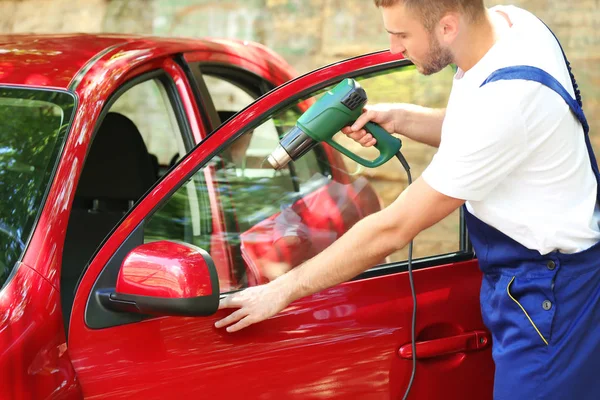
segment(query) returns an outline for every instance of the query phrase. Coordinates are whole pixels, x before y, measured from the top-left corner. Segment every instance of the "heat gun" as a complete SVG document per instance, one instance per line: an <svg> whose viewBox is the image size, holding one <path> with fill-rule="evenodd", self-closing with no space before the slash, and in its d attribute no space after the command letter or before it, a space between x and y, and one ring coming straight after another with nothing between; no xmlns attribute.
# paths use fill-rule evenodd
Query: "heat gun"
<svg viewBox="0 0 600 400"><path fill-rule="evenodd" d="M332 89L328 91L301 116L294 127L283 137L275 150L268 156L267 160L274 169L278 170L284 167L292 160L297 160L320 142L325 142L358 163L371 168L382 165L396 155L400 149L402 144L398 138L392 136L379 125L371 122L365 124L365 129L373 135L377 142L374 147L380 152L379 156L374 160L367 160L353 153L333 140L333 136L345 126L350 125L361 115L363 107L367 101L366 91L354 79L345 79Z"/></svg>
<svg viewBox="0 0 600 400"><path fill-rule="evenodd" d="M353 79L345 79L325 94L305 112L301 116L294 127L282 138L274 151L266 159L274 169L278 170L284 167L292 160L297 160L320 142L325 142L348 157L364 166L373 168L385 163L396 156L406 171L409 185L412 183L410 167L400 151L402 143L377 124L369 122L363 127L376 139L375 149L379 150L379 155L375 160L369 161L353 153L333 140L333 136L345 126L352 124L362 113L363 107L367 101L366 91ZM413 240L410 241L408 256L408 266L409 280L413 302L413 312L411 328L412 350L413 357L412 364L412 373L403 400L407 399L415 378L416 368L416 322L417 302L412 269Z"/></svg>

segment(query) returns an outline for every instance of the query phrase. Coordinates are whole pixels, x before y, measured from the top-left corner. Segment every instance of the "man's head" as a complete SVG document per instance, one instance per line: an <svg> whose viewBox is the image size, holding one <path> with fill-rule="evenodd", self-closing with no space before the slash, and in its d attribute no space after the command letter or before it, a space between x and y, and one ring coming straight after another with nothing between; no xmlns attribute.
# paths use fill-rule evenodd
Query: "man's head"
<svg viewBox="0 0 600 400"><path fill-rule="evenodd" d="M394 53L401 53L406 57L411 59L421 73L429 75L439 71L454 61L453 45L459 33L461 27L465 24L477 24L485 15L485 8L482 0L374 0L375 5L381 8L385 28L390 35L390 50Z"/></svg>

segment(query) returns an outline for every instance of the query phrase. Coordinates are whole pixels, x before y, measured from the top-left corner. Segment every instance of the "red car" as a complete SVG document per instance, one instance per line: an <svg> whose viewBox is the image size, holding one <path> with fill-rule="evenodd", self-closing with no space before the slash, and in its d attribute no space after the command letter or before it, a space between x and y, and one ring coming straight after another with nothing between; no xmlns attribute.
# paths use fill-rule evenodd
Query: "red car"
<svg viewBox="0 0 600 400"><path fill-rule="evenodd" d="M297 301L277 316L233 335L215 328L213 323L231 311L216 311L219 295L269 281L325 248L362 218L383 206L371 183L328 146L319 146L283 171L274 171L263 160L317 95L347 77L359 79L375 99L410 85L415 91L423 87L409 62L383 51L339 62L295 79L290 66L278 55L258 44L220 40L178 40L117 36L64 35L60 36L7 36L0 38L0 191L0 344L0 399L189 399L194 398L245 399L397 399L404 393L411 374L410 329L412 305L404 256L391 257L350 282ZM419 307L417 326L417 374L410 398L491 399L493 374L489 335L482 323L477 299L481 276L458 215L453 222L457 233L448 235L452 252L435 247L414 262Z"/></svg>

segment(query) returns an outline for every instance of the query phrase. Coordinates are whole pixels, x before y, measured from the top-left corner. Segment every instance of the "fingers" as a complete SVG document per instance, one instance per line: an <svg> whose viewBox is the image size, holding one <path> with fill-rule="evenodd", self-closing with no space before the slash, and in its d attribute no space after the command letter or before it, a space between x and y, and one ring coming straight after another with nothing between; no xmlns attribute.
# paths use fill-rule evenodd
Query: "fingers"
<svg viewBox="0 0 600 400"><path fill-rule="evenodd" d="M221 328L236 322L247 316L247 312L243 309L239 309L228 316L216 322L215 325L216 328ZM229 327L227 330L230 331Z"/></svg>
<svg viewBox="0 0 600 400"><path fill-rule="evenodd" d="M233 295L228 295L220 299L218 309L233 308L237 307L239 309L240 305L236 299L236 295L235 294Z"/></svg>
<svg viewBox="0 0 600 400"><path fill-rule="evenodd" d="M231 333L231 332L235 332L245 328L253 324L254 322L251 318L250 316L246 316L237 323L234 325L227 328L226 330Z"/></svg>
<svg viewBox="0 0 600 400"><path fill-rule="evenodd" d="M370 121L375 117L375 113L371 110L366 110L368 111L363 112L356 121L352 124L351 128L353 131L357 131L364 127L365 124Z"/></svg>
<svg viewBox="0 0 600 400"><path fill-rule="evenodd" d="M368 122L373 120L376 115L375 111L365 108L362 113L352 126L342 128L342 133L346 134L346 135L360 144L364 147L370 147L376 144L376 139L369 133L364 129L364 125Z"/></svg>
<svg viewBox="0 0 600 400"><path fill-rule="evenodd" d="M364 136L359 140L357 141L364 147L368 147L373 146L376 142L376 141L371 134L367 134Z"/></svg>
<svg viewBox="0 0 600 400"><path fill-rule="evenodd" d="M358 131L352 131L350 127L346 127L342 129L342 133L346 134L346 135L360 144L364 147L368 147L372 146L376 143L376 139L369 133L366 130L362 129Z"/></svg>
<svg viewBox="0 0 600 400"><path fill-rule="evenodd" d="M276 314L285 308L292 301L285 295L286 291L282 292L282 288L271 284L266 284L248 288L224 298L220 301L219 309L232 308L239 308L230 315L214 323L216 328L221 328L229 325L227 332L235 332L255 323L265 320Z"/></svg>
<svg viewBox="0 0 600 400"><path fill-rule="evenodd" d="M345 126L347 127L342 128L341 132L345 134L354 140L358 141L359 140L365 135L368 133L365 129L361 129L357 131L351 130L353 129L349 126Z"/></svg>

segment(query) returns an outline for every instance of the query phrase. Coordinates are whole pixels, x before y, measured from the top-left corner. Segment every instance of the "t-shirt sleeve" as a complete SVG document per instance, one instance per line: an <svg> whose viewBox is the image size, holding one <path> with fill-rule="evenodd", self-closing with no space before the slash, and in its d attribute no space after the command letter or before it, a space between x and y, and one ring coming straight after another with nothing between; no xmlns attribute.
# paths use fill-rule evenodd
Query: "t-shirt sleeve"
<svg viewBox="0 0 600 400"><path fill-rule="evenodd" d="M469 201L481 201L527 158L528 151L526 127L518 101L510 101L507 94L481 87L481 97L471 99L468 104L461 105L460 109L455 109L447 113L442 130L442 140L438 151L430 164L421 176L433 189L448 196Z"/></svg>

